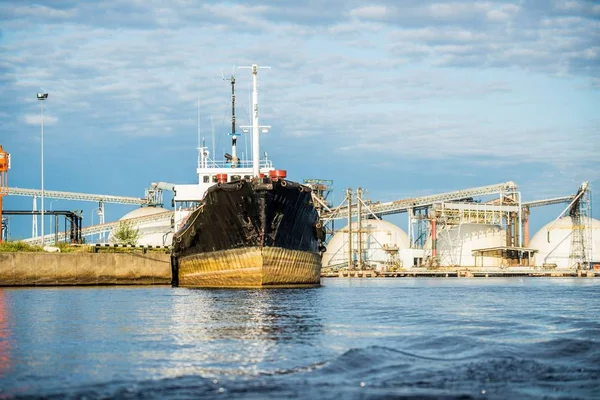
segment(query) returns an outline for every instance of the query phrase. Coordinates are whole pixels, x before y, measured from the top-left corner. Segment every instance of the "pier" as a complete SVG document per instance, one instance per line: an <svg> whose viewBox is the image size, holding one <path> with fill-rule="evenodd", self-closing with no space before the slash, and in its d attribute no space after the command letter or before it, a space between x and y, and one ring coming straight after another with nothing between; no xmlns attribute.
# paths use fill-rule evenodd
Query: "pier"
<svg viewBox="0 0 600 400"><path fill-rule="evenodd" d="M414 268L409 270L397 271L354 270L328 271L321 274L321 278L479 278L502 277L567 277L590 278L600 277L600 270L575 270L571 269L557 270L548 270L527 268L501 269L490 269L470 268L449 269L431 270L424 268Z"/></svg>
<svg viewBox="0 0 600 400"><path fill-rule="evenodd" d="M170 255L158 252L148 252L144 253L140 252L123 253L111 252L86 252L64 253L32 252L12 252L0 253L0 287L5 286L70 286L93 285L168 285L171 281L171 274Z"/></svg>

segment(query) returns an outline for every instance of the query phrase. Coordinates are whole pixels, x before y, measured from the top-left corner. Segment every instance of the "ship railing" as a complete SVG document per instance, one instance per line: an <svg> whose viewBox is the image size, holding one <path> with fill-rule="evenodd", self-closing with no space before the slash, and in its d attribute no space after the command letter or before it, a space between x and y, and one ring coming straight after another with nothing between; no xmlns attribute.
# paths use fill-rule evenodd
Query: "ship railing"
<svg viewBox="0 0 600 400"><path fill-rule="evenodd" d="M235 165L230 161L222 160L224 161L208 160L205 165L199 165L199 168L233 168L231 169L239 168L252 168L253 164L252 160L239 160ZM259 168L273 168L273 164L271 160L261 160L259 164Z"/></svg>

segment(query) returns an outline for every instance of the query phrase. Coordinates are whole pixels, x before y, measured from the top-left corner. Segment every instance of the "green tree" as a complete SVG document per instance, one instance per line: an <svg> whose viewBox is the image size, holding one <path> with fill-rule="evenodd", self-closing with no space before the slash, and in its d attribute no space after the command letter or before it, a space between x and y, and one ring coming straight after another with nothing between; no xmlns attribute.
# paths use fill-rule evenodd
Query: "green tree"
<svg viewBox="0 0 600 400"><path fill-rule="evenodd" d="M135 245L139 237L139 229L134 228L133 223L126 221L121 221L117 230L113 234L113 238L114 242L118 243L129 244Z"/></svg>

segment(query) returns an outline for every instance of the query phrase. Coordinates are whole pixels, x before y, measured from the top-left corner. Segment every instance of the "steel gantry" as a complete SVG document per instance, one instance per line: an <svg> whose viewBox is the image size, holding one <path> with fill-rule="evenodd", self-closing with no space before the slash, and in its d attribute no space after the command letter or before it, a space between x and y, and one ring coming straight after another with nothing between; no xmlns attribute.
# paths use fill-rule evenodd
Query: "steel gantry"
<svg viewBox="0 0 600 400"><path fill-rule="evenodd" d="M91 226L81 229L81 236L88 236L108 232L115 228L118 228L123 221L125 221L136 224L140 224L148 222L158 222L168 220L172 220L174 217L174 212L170 210L165 210L164 212L145 216L131 218L123 220ZM54 242L55 238L55 234L51 234L47 235L44 235L44 243ZM35 244L40 242L40 237L33 237L28 239L23 240L23 242ZM59 242L65 240L66 236L63 231L56 236ZM172 229L170 224L159 230L167 232Z"/></svg>
<svg viewBox="0 0 600 400"><path fill-rule="evenodd" d="M64 200L98 202L97 212L100 225L104 225L104 209L105 203L110 203L130 205L151 206L163 206L163 187L156 183L152 183L151 187L145 190L145 197L141 198L128 196L121 196L59 191L52 191L44 190L44 197ZM0 194L16 196L25 196L33 198L33 211L37 211L36 206L37 197L41 197L42 191L37 189L20 188L12 187L5 187ZM32 228L32 239L38 236L37 227L37 216L33 213Z"/></svg>

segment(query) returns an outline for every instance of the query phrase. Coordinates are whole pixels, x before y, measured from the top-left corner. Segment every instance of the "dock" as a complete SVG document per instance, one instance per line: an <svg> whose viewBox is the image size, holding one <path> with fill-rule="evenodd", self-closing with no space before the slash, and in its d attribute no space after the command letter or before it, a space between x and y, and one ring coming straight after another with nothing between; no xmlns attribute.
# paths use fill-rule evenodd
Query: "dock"
<svg viewBox="0 0 600 400"><path fill-rule="evenodd" d="M0 287L21 286L75 286L98 285L167 285L171 283L171 272L170 255L156 252L139 252L122 253L92 252L60 253L34 252L10 252L0 253Z"/></svg>
<svg viewBox="0 0 600 400"><path fill-rule="evenodd" d="M491 269L473 268L439 269L413 268L408 270L398 271L353 270L328 271L322 272L321 277L324 278L478 278L501 277L566 277L589 278L600 277L600 270L582 270L568 269L550 270L527 268L505 268L507 269L495 268Z"/></svg>

